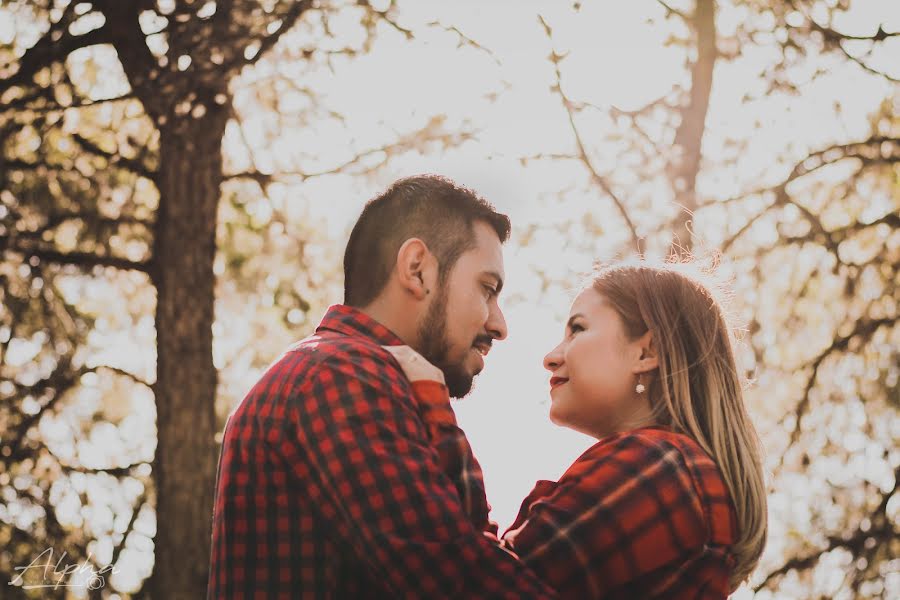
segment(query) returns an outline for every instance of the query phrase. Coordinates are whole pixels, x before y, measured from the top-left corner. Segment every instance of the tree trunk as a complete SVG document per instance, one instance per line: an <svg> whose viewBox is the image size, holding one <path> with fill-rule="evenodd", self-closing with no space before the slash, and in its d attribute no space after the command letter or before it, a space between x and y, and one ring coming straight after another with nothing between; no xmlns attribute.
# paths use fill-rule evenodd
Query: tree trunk
<svg viewBox="0 0 900 600"><path fill-rule="evenodd" d="M671 253L681 255L691 253L693 246L691 219L697 206L696 191L696 182L702 155L702 142L712 86L714 66L717 56L714 0L697 0L691 23L697 46L697 58L692 66L689 103L681 109L681 120L674 139L675 156L670 172L670 179L679 211L673 223L673 238Z"/></svg>
<svg viewBox="0 0 900 600"><path fill-rule="evenodd" d="M155 565L149 586L153 599L205 598L209 556L216 459L214 402L217 376L212 360L212 328L214 316L214 278L215 234L222 169L221 145L227 119L226 107L210 102L202 119L185 116L160 127L160 163L158 182L160 195L154 257L157 298L156 323L158 353L156 394L158 442L154 464L155 471L157 527Z"/></svg>

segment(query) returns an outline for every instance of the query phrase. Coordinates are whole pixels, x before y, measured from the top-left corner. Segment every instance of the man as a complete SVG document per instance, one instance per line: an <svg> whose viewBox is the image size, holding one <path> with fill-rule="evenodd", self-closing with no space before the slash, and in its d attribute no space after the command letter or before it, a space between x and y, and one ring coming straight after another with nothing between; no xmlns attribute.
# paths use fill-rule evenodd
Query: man
<svg viewBox="0 0 900 600"><path fill-rule="evenodd" d="M486 536L488 510L479 469L464 438L456 448L434 447L430 428L413 396L411 385L386 346L409 345L442 370L452 397L467 395L493 340L506 338L506 324L497 302L504 276L501 244L509 237L510 221L474 193L438 176L420 176L401 180L367 204L351 234L344 257L345 304L330 307L314 335L292 346L264 375L228 420L218 467L208 598L542 598L554 596L533 574Z"/></svg>

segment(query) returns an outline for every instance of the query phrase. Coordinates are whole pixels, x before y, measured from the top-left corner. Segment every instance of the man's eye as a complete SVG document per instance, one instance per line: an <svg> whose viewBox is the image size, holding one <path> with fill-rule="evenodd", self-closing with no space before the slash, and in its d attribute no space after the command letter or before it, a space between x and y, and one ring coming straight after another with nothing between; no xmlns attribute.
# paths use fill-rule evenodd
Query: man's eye
<svg viewBox="0 0 900 600"><path fill-rule="evenodd" d="M491 298L497 294L497 293L496 289L488 285L483 286L487 294L487 298Z"/></svg>

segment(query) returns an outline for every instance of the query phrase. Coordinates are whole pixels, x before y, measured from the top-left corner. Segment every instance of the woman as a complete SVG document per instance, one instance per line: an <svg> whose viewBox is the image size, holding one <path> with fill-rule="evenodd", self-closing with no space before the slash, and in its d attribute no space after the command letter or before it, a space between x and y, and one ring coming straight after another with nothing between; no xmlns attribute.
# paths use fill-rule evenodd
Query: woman
<svg viewBox="0 0 900 600"><path fill-rule="evenodd" d="M598 271L572 305L563 340L544 358L544 366L551 374L551 421L595 437L599 441L578 458L557 482L540 481L523 503L516 520L500 542L567 598L724 598L751 574L763 550L767 527L765 490L756 434L744 407L730 336L722 310L707 288L674 265L655 267L642 264L609 266ZM443 386L413 385L429 419L447 419L433 396ZM411 380L440 379L437 373L423 374L422 358L395 352Z"/></svg>

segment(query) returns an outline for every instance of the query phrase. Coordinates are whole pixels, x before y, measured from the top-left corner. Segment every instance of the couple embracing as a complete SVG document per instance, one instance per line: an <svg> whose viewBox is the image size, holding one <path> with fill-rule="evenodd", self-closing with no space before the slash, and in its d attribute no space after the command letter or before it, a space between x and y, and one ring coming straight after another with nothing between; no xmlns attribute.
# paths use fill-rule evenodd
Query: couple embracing
<svg viewBox="0 0 900 600"><path fill-rule="evenodd" d="M507 327L498 302L504 278L502 245L510 235L510 220L473 192L442 177L427 175L400 180L367 204L352 231L344 256L345 301L329 308L314 334L291 347L271 366L227 420L218 467L208 598L423 598L719 599L727 597L756 566L766 539L766 503L758 439L744 407L730 334L721 309L705 286L669 265L615 264L598 270L575 298L559 344L543 358L550 385L550 420L598 439L556 482L540 481L523 502L514 524L501 536L491 521L481 470L449 403L467 394L493 343L507 337Z"/></svg>

